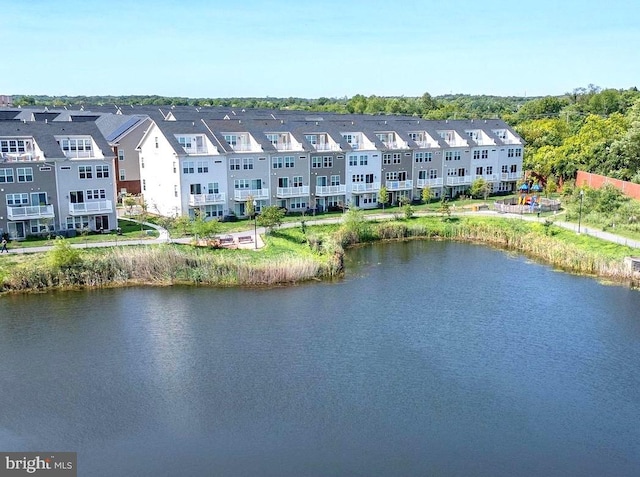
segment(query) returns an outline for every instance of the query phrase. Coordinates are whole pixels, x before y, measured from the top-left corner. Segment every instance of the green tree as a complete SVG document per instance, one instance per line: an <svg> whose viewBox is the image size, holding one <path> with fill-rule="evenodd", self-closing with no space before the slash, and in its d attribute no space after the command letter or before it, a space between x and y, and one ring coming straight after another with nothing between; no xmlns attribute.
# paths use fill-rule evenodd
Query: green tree
<svg viewBox="0 0 640 477"><path fill-rule="evenodd" d="M255 213L255 207L253 203L255 198L251 195L249 195L245 203L245 215L250 218L254 218L253 217Z"/></svg>
<svg viewBox="0 0 640 477"><path fill-rule="evenodd" d="M388 190L386 186L382 185L378 193L378 200L382 205L383 210L384 212L385 205L388 203L389 199Z"/></svg>
<svg viewBox="0 0 640 477"><path fill-rule="evenodd" d="M491 184L482 178L477 178L472 182L470 190L470 194L474 197L481 197L486 200L491 190Z"/></svg>
<svg viewBox="0 0 640 477"><path fill-rule="evenodd" d="M414 208L413 207L410 203L405 203L402 208L405 219L408 220L412 218L415 212Z"/></svg>
<svg viewBox="0 0 640 477"><path fill-rule="evenodd" d="M213 236L219 229L217 220L208 220L204 213L198 209L195 209L195 216L190 225L191 232L194 236L197 241L198 237L205 238L209 238Z"/></svg>
<svg viewBox="0 0 640 477"><path fill-rule="evenodd" d="M47 252L46 259L48 265L54 269L63 271L78 267L82 262L81 252L78 249L74 248L62 237L57 237L54 242L52 249Z"/></svg>
<svg viewBox="0 0 640 477"><path fill-rule="evenodd" d="M430 203L431 199L433 198L433 194L432 190L428 187L424 187L421 191L421 198L424 203Z"/></svg>
<svg viewBox="0 0 640 477"><path fill-rule="evenodd" d="M259 226L266 227L268 231L272 230L273 228L281 225L285 215L285 211L281 208L274 205L271 206L263 207L261 211L260 215L257 216L257 222Z"/></svg>

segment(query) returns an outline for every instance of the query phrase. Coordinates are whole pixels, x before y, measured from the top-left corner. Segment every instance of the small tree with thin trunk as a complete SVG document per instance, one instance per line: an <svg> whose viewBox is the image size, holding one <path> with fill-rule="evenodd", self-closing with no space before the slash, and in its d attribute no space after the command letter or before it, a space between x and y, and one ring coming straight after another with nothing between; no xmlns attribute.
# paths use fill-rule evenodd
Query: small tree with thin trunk
<svg viewBox="0 0 640 477"><path fill-rule="evenodd" d="M385 204L387 204L389 200L387 187L383 185L380 189L378 195L378 200L382 205L383 210L384 212Z"/></svg>
<svg viewBox="0 0 640 477"><path fill-rule="evenodd" d="M257 218L257 224L263 227L266 227L269 231L274 228L281 225L285 215L285 211L281 208L274 205L262 208L260 215Z"/></svg>
<svg viewBox="0 0 640 477"><path fill-rule="evenodd" d="M431 189L428 187L424 187L421 191L421 198L424 203L429 203L431 200L433 196Z"/></svg>

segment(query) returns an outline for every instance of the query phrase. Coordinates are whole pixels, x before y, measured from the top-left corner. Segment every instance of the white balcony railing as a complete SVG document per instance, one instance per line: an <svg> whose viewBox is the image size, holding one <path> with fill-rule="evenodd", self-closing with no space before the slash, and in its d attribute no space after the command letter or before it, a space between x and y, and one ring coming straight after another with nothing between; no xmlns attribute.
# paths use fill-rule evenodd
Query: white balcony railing
<svg viewBox="0 0 640 477"><path fill-rule="evenodd" d="M226 193L212 193L210 194L190 194L189 199L189 206L199 206L220 204L224 204L226 201Z"/></svg>
<svg viewBox="0 0 640 477"><path fill-rule="evenodd" d="M336 185L334 186L316 186L316 196L324 196L341 195L346 193L346 185Z"/></svg>
<svg viewBox="0 0 640 477"><path fill-rule="evenodd" d="M439 147L438 143L433 142L429 141L415 141L417 145L421 148L437 148Z"/></svg>
<svg viewBox="0 0 640 477"><path fill-rule="evenodd" d="M486 181L487 182L498 182L499 178L498 174L485 174L483 175L474 175L473 178L474 181L478 179L482 179Z"/></svg>
<svg viewBox="0 0 640 477"><path fill-rule="evenodd" d="M269 199L269 189L235 189L234 192L234 200L239 201L246 201L250 197L256 200Z"/></svg>
<svg viewBox="0 0 640 477"><path fill-rule="evenodd" d="M372 183L356 183L352 184L351 189L351 193L359 193L376 192L380 190L380 182L374 182Z"/></svg>
<svg viewBox="0 0 640 477"><path fill-rule="evenodd" d="M297 143L291 142L279 142L275 144L273 144L277 151L301 151L303 150L301 145L296 142Z"/></svg>
<svg viewBox="0 0 640 477"><path fill-rule="evenodd" d="M192 155L200 155L207 154L208 150L206 146L194 146L192 147L183 147L184 150L187 154Z"/></svg>
<svg viewBox="0 0 640 477"><path fill-rule="evenodd" d="M443 178L434 178L432 179L417 179L417 188L434 187L441 187L443 184Z"/></svg>
<svg viewBox="0 0 640 477"><path fill-rule="evenodd" d="M8 220L24 220L48 218L55 218L53 205L41 205L39 206L16 206L18 207L11 206L7 207L7 216Z"/></svg>
<svg viewBox="0 0 640 477"><path fill-rule="evenodd" d="M30 152L16 153L0 152L0 158L2 162L29 162L40 161L42 157Z"/></svg>
<svg viewBox="0 0 640 477"><path fill-rule="evenodd" d="M315 144L313 145L316 151L339 151L340 149L339 145L338 144L328 143L323 143L321 144Z"/></svg>
<svg viewBox="0 0 640 477"><path fill-rule="evenodd" d="M252 144L249 144L243 143L241 144L236 144L231 146L234 151L237 152L257 152L261 151L261 148L254 148Z"/></svg>
<svg viewBox="0 0 640 477"><path fill-rule="evenodd" d="M447 177L446 184L447 186L466 185L470 185L472 182L472 176L450 176L452 177Z"/></svg>
<svg viewBox="0 0 640 477"><path fill-rule="evenodd" d="M282 198L301 197L309 195L309 186L301 186L297 187L278 187L276 193L277 198Z"/></svg>
<svg viewBox="0 0 640 477"><path fill-rule="evenodd" d="M501 173L500 178L501 181L515 181L519 180L522 176L522 172L517 172L513 173Z"/></svg>
<svg viewBox="0 0 640 477"><path fill-rule="evenodd" d="M389 149L407 149L409 145L405 142L391 141L383 141L384 146Z"/></svg>
<svg viewBox="0 0 640 477"><path fill-rule="evenodd" d="M411 190L413 187L413 181L411 180L399 181L388 181L390 180L386 181L386 186L389 191L407 190Z"/></svg>
<svg viewBox="0 0 640 477"><path fill-rule="evenodd" d="M69 215L89 215L103 213L109 213L113 212L112 200L98 200L96 201L85 202L79 203L69 203Z"/></svg>

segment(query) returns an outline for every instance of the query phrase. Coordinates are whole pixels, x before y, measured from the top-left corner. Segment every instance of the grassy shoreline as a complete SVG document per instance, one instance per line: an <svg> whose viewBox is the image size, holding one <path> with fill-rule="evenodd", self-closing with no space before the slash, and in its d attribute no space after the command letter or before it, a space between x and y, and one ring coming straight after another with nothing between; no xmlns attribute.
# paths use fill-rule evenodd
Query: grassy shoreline
<svg viewBox="0 0 640 477"><path fill-rule="evenodd" d="M422 217L372 221L357 212L346 216L342 224L299 227L279 230L265 237L267 247L257 252L250 250L212 250L177 244L119 247L80 250L67 248L63 242L51 252L20 257L12 256L0 264L0 284L3 293L89 288L121 287L138 285L163 286L178 284L224 287L232 286L259 287L293 284L314 279L328 279L342 276L345 250L354 245L379 241L417 239L448 240L483 244L519 253L562 270L634 287L640 286L640 279L624 263L624 258L633 255L635 249L567 231L553 225L489 217Z"/></svg>

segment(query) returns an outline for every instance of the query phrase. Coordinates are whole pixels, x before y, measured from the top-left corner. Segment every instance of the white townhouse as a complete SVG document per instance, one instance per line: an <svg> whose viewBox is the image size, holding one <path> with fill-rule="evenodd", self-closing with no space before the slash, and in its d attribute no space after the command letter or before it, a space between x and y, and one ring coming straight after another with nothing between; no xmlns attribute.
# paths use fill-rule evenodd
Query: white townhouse
<svg viewBox="0 0 640 477"><path fill-rule="evenodd" d="M382 176L382 151L378 149L371 138L366 135L362 129L362 125L354 121L350 124L344 126L340 133L350 149L347 153L346 168L346 203L361 208L375 208L378 203L378 195L383 181Z"/></svg>
<svg viewBox="0 0 640 477"><path fill-rule="evenodd" d="M113 155L111 149L93 121L49 121L47 117L45 122L34 121L0 120L0 149L1 153L0 184L0 214L0 228L12 238L20 239L54 230L85 229L96 231L107 231L117 227L115 204L115 182L113 174Z"/></svg>
<svg viewBox="0 0 640 477"><path fill-rule="evenodd" d="M185 215L193 217L199 212L205 217L222 217L228 208L226 163L225 156L220 154L218 145L202 121L157 120L152 122L138 145L141 188L148 210L159 215L175 217Z"/></svg>

